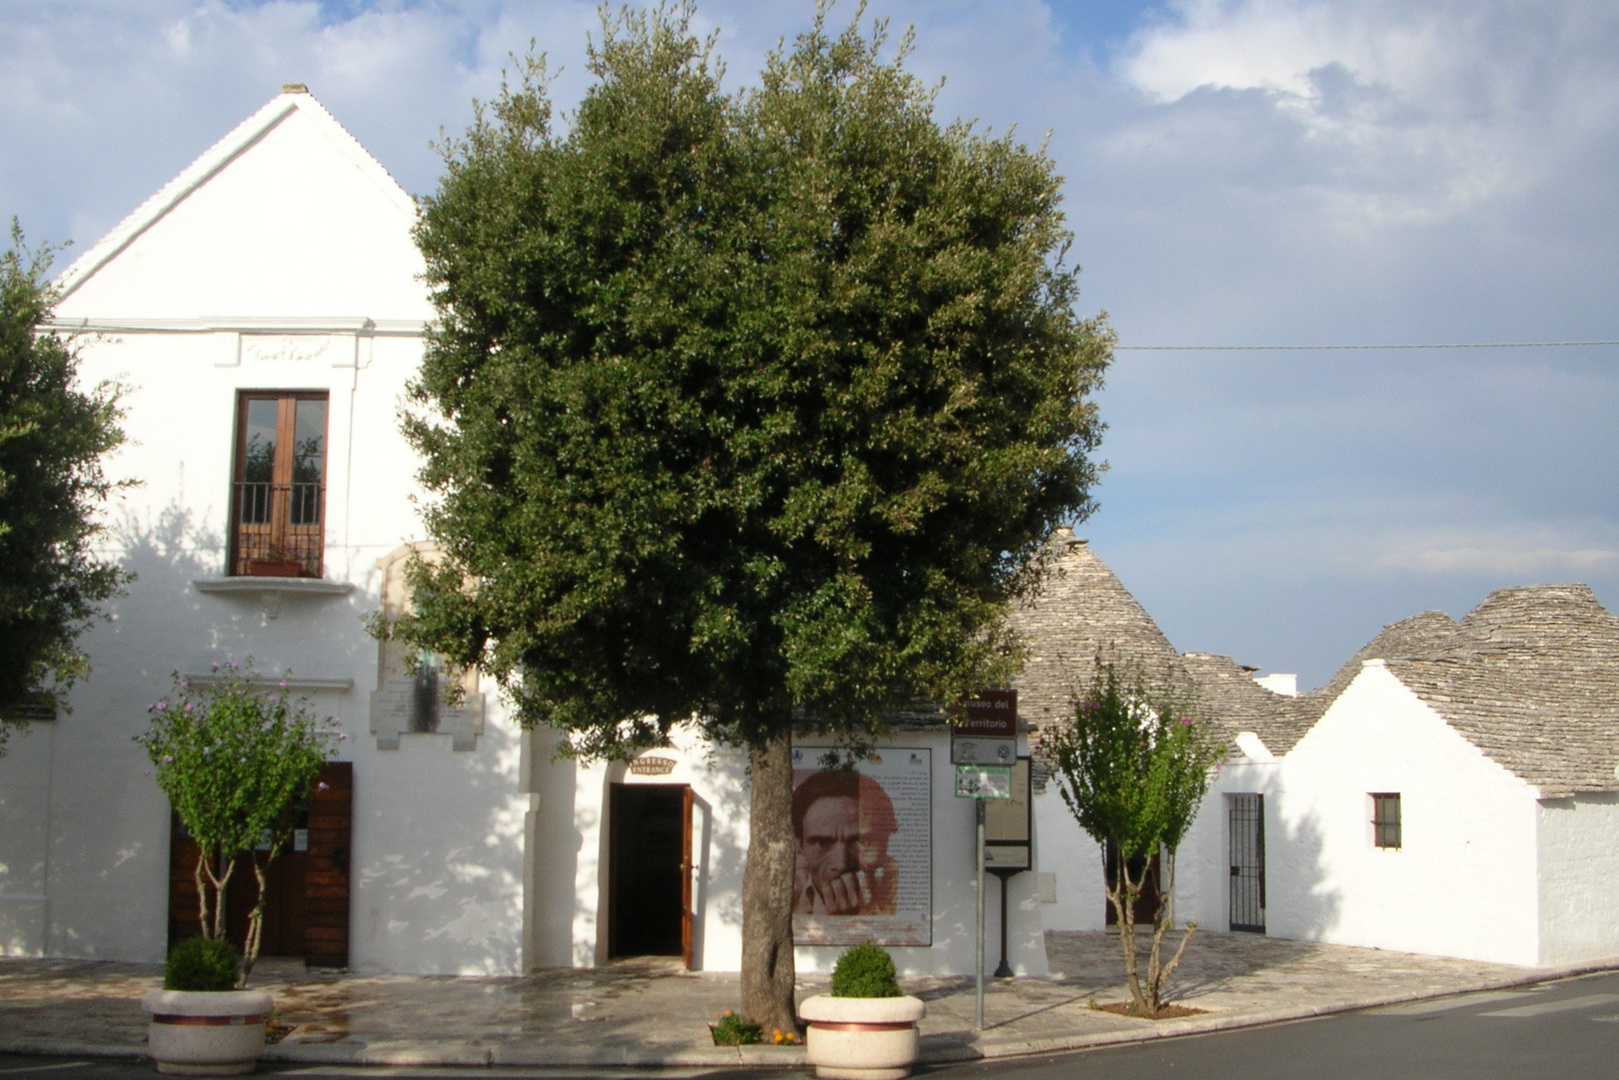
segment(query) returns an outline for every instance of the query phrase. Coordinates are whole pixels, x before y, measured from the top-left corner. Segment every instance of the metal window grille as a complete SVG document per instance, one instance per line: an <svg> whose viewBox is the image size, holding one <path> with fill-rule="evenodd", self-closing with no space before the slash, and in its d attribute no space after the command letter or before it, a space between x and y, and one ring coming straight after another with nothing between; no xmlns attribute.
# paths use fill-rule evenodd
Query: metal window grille
<svg viewBox="0 0 1619 1080"><path fill-rule="evenodd" d="M1371 797L1373 805L1373 822L1374 843L1376 847L1397 849L1402 847L1401 794L1397 793L1372 793Z"/></svg>

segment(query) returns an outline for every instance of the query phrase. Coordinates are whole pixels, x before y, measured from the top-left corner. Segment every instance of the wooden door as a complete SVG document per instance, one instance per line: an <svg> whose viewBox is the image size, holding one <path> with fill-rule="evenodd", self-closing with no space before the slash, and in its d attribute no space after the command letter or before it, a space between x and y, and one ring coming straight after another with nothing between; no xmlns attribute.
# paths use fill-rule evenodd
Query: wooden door
<svg viewBox="0 0 1619 1080"><path fill-rule="evenodd" d="M352 764L332 761L324 766L309 799L294 808L294 844L269 865L266 882L267 900L260 956L300 956L311 966L346 967L349 959L349 869L352 808ZM182 827L177 815L171 815L169 914L169 947L201 933L194 873L199 848ZM248 919L259 892L252 866L241 859L226 889L227 937L239 946L245 941ZM253 856L262 862L265 852Z"/></svg>
<svg viewBox="0 0 1619 1080"><path fill-rule="evenodd" d="M687 970L694 970L693 937L693 841L694 795L691 787L685 786L682 792L682 851L680 864L681 876L681 945L683 962Z"/></svg>

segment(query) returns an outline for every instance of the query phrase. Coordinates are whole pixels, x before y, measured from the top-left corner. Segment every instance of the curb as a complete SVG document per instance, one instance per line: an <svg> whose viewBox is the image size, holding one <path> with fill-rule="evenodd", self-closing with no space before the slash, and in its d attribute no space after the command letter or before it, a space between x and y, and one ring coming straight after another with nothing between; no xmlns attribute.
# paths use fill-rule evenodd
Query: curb
<svg viewBox="0 0 1619 1080"><path fill-rule="evenodd" d="M506 1042L385 1040L320 1043L281 1042L265 1048L264 1061L307 1064L409 1067L765 1067L795 1069L808 1065L803 1046L715 1047L620 1043L587 1047L555 1046L528 1038ZM1338 999L1307 1006L1275 1006L1162 1021L1134 1020L1128 1029L1082 1035L961 1041L951 1035L924 1036L920 1062L934 1065L1079 1051L1274 1024L1430 999L1509 988L1619 970L1618 958L1514 972L1479 980L1466 988L1407 992ZM0 1040L0 1053L135 1059L147 1057L145 1045L94 1044L64 1039L24 1037Z"/></svg>

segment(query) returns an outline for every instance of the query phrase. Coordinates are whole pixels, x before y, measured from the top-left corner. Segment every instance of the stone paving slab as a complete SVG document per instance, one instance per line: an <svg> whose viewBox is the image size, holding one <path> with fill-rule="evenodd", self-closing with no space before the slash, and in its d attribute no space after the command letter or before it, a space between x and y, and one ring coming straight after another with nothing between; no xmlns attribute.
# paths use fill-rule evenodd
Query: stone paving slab
<svg viewBox="0 0 1619 1080"><path fill-rule="evenodd" d="M281 1022L293 1031L266 1053L267 1059L327 1064L569 1066L802 1066L802 1047L713 1047L705 1025L737 1002L737 976L685 972L659 959L592 969L553 969L522 977L418 977L305 971L298 962L262 962L251 983L272 993ZM1539 969L1266 938L1258 935L1198 932L1171 986L1174 1001L1204 1011L1182 1019L1152 1022L1099 1011L1097 1005L1126 1000L1118 940L1112 933L1048 933L1051 978L999 980L988 984L985 1031L974 1032L974 982L964 978L907 978L905 988L929 1003L921 1027L924 1061L944 1062L1065 1050L1278 1021L1616 968L1618 961ZM138 999L162 980L159 966L91 961L0 959L0 1051L144 1056L146 1021ZM825 990L824 976L800 980L801 997Z"/></svg>

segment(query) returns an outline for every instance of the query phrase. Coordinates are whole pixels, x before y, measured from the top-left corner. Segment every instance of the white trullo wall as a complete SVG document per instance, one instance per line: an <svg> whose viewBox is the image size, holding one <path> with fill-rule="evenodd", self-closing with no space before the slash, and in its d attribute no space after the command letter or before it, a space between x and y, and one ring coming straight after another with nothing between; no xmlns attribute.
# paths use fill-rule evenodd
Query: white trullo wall
<svg viewBox="0 0 1619 1080"><path fill-rule="evenodd" d="M1241 766L1225 769L1198 823L1196 841L1203 894L1200 913L1208 926L1224 926L1229 915L1218 881L1228 869L1223 800L1227 792L1252 791L1266 794L1267 933L1273 936L1520 964L1538 963L1536 861L1536 790L1484 755L1392 675L1380 661L1372 660L1296 746L1273 767ZM1404 842L1399 849L1381 849L1373 843L1370 793L1400 793Z"/></svg>
<svg viewBox="0 0 1619 1080"><path fill-rule="evenodd" d="M1619 796L1612 793L1583 793L1568 798L1541 800L1537 815L1539 854L1539 962L1545 965L1619 957Z"/></svg>
<svg viewBox="0 0 1619 1080"><path fill-rule="evenodd" d="M139 577L84 640L94 673L74 691L71 712L17 739L0 766L0 948L7 952L156 961L165 952L169 816L135 736L145 726L147 706L168 691L171 672L206 673L212 663L253 657L259 669L315 681L314 706L337 717L345 737L338 756L355 764L350 936L353 966L407 972L517 972L522 966L524 811L519 789L520 739L492 695L475 751L453 752L448 735L406 735L398 750L379 750L369 731L368 698L377 683L377 649L361 622L378 605L378 559L421 533L410 503L415 462L397 427L403 387L420 361L422 326L432 316L410 232L415 216L409 197L306 95L282 95L230 136L80 261L57 315L104 331L83 341L83 379L123 382L127 443L108 463L109 475L140 480L109 507L113 556ZM353 586L346 594L207 593L193 584L223 576L237 397L241 390L321 390L329 395L325 579Z"/></svg>

